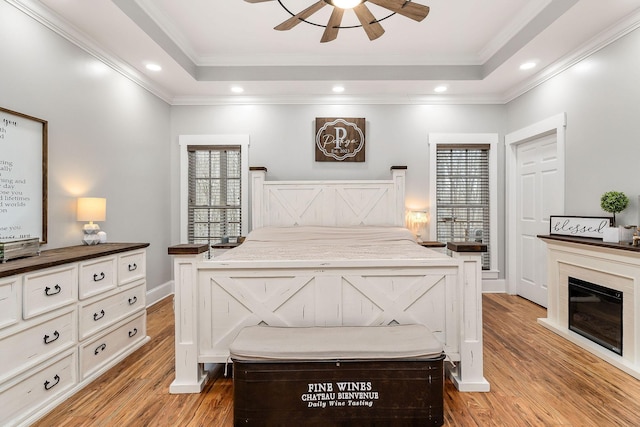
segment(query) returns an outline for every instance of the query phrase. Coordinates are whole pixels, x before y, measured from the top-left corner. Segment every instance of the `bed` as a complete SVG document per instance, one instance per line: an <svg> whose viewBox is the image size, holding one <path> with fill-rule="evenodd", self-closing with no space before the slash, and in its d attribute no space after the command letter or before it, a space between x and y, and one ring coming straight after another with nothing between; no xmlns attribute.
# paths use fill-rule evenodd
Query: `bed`
<svg viewBox="0 0 640 427"><path fill-rule="evenodd" d="M406 168L392 168L392 178L388 180L337 181L266 181L266 169L258 168L251 171L252 230L243 244L219 257L207 260L195 246L183 245L168 249L174 256L176 330L176 377L170 388L170 393L196 393L201 391L207 378L204 363L227 363L229 356L229 346L242 328L253 325L286 326L367 326L402 324L425 324L443 345L449 368L449 376L460 391L489 391L489 386L483 375L480 255L476 253L454 252L450 256L418 245L410 232L404 228L404 187Z"/></svg>

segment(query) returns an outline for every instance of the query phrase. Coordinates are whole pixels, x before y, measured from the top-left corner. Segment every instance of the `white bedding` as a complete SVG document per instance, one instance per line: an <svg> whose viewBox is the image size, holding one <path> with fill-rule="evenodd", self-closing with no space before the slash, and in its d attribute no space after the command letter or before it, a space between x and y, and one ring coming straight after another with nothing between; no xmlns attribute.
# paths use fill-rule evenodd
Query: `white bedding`
<svg viewBox="0 0 640 427"><path fill-rule="evenodd" d="M403 227L382 226L324 227L320 226L297 226L293 227L265 227L253 231L248 235L243 244L215 258L215 261L317 260L337 261L356 260L376 260L440 258L447 257L439 252L420 246L410 231Z"/></svg>

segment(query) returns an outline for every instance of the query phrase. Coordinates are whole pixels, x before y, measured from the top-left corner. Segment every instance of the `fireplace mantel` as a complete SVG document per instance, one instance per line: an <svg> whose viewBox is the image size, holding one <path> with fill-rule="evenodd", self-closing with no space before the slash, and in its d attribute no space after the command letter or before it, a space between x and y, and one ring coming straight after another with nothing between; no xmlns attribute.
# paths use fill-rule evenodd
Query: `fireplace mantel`
<svg viewBox="0 0 640 427"><path fill-rule="evenodd" d="M538 319L539 323L638 379L640 379L640 248L625 244L605 243L597 239L550 235L539 236L547 245L547 276L548 298L547 317ZM568 276L604 285L623 292L623 354L620 356L570 330L568 326Z"/></svg>
<svg viewBox="0 0 640 427"><path fill-rule="evenodd" d="M613 243L603 242L602 239L566 236L562 235L538 235L537 237L547 241L573 243L580 245L595 246L599 248L605 248L617 251L625 251L636 252L638 257L640 258L640 247L635 247L628 243Z"/></svg>

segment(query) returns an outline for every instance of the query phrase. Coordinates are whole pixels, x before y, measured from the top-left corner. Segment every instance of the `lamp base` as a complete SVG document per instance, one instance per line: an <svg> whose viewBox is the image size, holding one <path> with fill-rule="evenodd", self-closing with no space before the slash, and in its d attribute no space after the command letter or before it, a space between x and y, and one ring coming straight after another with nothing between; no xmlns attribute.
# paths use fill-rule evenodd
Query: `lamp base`
<svg viewBox="0 0 640 427"><path fill-rule="evenodd" d="M100 243L100 237L99 235L100 229L98 224L91 223L89 224L85 224L83 228L83 233L82 243L86 245L95 245Z"/></svg>
<svg viewBox="0 0 640 427"><path fill-rule="evenodd" d="M95 245L100 243L100 237L96 234L84 234L83 236L82 243L86 245Z"/></svg>

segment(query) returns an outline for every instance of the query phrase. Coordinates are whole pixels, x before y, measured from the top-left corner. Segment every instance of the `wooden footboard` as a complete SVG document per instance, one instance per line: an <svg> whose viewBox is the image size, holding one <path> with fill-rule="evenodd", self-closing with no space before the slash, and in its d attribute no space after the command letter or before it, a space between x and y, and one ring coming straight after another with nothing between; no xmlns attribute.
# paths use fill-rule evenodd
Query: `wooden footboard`
<svg viewBox="0 0 640 427"><path fill-rule="evenodd" d="M199 360L206 363L224 363L229 355L228 346L243 327L261 324L272 326L361 326L403 324L422 324L427 326L445 346L445 350L452 360L459 360L459 350L455 332L458 328L458 318L455 314L457 265L452 259L451 265L431 268L408 267L386 268L323 268L251 269L209 269L206 262L199 265L198 274L199 308L198 312Z"/></svg>

